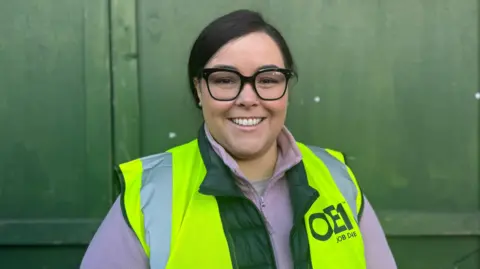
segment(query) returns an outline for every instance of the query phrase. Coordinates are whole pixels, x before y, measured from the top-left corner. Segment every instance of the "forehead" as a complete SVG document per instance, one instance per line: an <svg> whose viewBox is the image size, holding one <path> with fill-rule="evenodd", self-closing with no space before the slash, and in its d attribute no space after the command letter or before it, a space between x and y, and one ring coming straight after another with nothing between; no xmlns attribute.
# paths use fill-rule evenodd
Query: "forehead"
<svg viewBox="0 0 480 269"><path fill-rule="evenodd" d="M279 67L284 67L283 57L280 49L276 43L268 34L261 32L255 32L236 39L229 42L219 49L215 55L211 58L205 67L213 67L217 65L228 65L234 67L244 74L252 74L258 67L268 65L275 65Z"/></svg>

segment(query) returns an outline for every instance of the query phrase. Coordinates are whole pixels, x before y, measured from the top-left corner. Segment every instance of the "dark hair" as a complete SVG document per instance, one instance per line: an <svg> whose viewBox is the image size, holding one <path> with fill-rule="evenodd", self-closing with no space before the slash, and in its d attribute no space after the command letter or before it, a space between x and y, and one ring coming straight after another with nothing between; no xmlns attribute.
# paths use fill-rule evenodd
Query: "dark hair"
<svg viewBox="0 0 480 269"><path fill-rule="evenodd" d="M200 73L206 64L219 49L231 40L241 37L254 32L264 32L270 36L278 45L282 53L286 67L295 72L295 68L293 58L289 48L285 40L279 31L273 26L265 21L260 13L242 9L224 15L216 19L204 28L195 41L191 50L188 66L188 75L189 83L193 97L197 105L199 101L197 96L193 78L200 78Z"/></svg>

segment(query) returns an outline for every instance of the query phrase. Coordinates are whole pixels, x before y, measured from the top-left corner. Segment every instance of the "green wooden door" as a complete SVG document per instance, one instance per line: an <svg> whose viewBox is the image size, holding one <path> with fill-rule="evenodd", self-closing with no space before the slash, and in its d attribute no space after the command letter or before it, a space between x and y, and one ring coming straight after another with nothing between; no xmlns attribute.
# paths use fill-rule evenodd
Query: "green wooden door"
<svg viewBox="0 0 480 269"><path fill-rule="evenodd" d="M108 7L106 2L89 0L41 1L0 1L0 265L4 269L43 268L77 268L86 246L112 202L111 130L108 25Z"/></svg>
<svg viewBox="0 0 480 269"><path fill-rule="evenodd" d="M139 53L138 64L138 94L123 99L120 105L139 112L129 119L137 125L139 131L123 145L134 155L147 155L193 139L201 121L201 114L193 105L187 85L187 62L189 50L197 34L212 18L240 7L254 8L263 12L285 35L292 47L300 71L300 82L293 90L287 125L300 141L344 151L382 221L400 268L416 269L435 268L451 268L453 261L479 246L480 227L478 117L478 101L475 97L478 87L478 10L476 1L429 0L305 1L205 1L196 4L191 1L166 1L138 0L137 19L129 22L137 26L138 46L133 49ZM478 254L462 264L460 268L480 268L479 259ZM125 69L130 60L117 63Z"/></svg>
<svg viewBox="0 0 480 269"><path fill-rule="evenodd" d="M111 164L164 150L194 138L201 121L200 112L193 105L187 85L186 65L190 46L201 28L214 17L237 8L245 7L260 10L284 33L292 47L300 72L300 83L293 89L287 125L300 141L344 151L383 223L400 268L451 268L454 260L479 246L480 227L478 117L478 21L478 6L474 0L304 1L300 4L293 1L208 1L197 4L191 1L110 1L111 40L109 36L108 3L90 0L47 1L4 1L0 3L0 259L3 268L77 268L84 249L110 205L113 197ZM460 265L461 269L480 268L480 258L476 255Z"/></svg>

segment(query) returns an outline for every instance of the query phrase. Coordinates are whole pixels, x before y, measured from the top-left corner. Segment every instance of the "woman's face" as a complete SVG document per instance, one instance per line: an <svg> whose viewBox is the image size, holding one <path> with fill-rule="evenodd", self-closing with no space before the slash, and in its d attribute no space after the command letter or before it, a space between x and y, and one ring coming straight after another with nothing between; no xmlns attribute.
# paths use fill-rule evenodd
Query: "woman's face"
<svg viewBox="0 0 480 269"><path fill-rule="evenodd" d="M209 92L204 78L197 84L197 93L201 103L204 117L207 126L215 140L237 159L252 159L260 156L276 145L276 138L284 125L287 109L288 91L282 98L272 101L264 101L258 97L251 84L245 83L241 92L235 100L229 101L218 101L212 98ZM270 66L285 68L282 54L278 46L270 36L262 32L256 32L231 41L223 46L210 60L204 68L225 67L236 70L244 76L251 76L258 70ZM226 81L221 77L217 76L216 78L208 78L211 91L213 83L222 83L226 85L232 84L230 79ZM270 83L264 79L262 83Z"/></svg>

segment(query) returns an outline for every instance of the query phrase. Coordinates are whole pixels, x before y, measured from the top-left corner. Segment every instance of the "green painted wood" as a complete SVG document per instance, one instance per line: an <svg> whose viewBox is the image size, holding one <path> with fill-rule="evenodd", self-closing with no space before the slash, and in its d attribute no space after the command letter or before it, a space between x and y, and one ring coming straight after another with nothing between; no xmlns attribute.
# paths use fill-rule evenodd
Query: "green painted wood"
<svg viewBox="0 0 480 269"><path fill-rule="evenodd" d="M111 48L112 58L113 103L114 119L114 159L115 163L122 163L140 157L140 110L138 81L137 72L138 74L137 60L138 56L136 34L136 0L130 0L126 1L118 0L111 0L111 32L112 44Z"/></svg>
<svg viewBox="0 0 480 269"><path fill-rule="evenodd" d="M1 220L0 223L2 235L7 235L0 237L0 246L20 247L21 246L51 246L74 245L88 245L94 232L98 229L102 219L98 218L94 219L82 219L75 218L71 219L33 219L11 220Z"/></svg>
<svg viewBox="0 0 480 269"><path fill-rule="evenodd" d="M478 126L479 110L475 94L478 90L478 5L476 0L456 1L452 0L358 1L268 1L208 1L196 4L189 1L138 1L138 28L141 125L141 155L159 152L194 138L202 118L191 99L187 83L187 64L189 49L200 30L214 17L240 7L262 10L267 18L280 28L290 43L299 68L300 79L292 94L287 125L299 140L320 146L333 148L346 152L350 163L370 200L378 212L389 238L400 268L451 268L451 263L461 255L479 247L479 209L480 203ZM460 268L480 268L477 255Z"/></svg>
<svg viewBox="0 0 480 269"><path fill-rule="evenodd" d="M458 268L454 267L454 263L467 253L473 250L472 246L478 244L478 239L471 237L456 237L445 239L441 237L411 237L397 238L393 241L392 250L396 254L396 259L400 261L398 269L479 269L478 265L480 261L478 254L458 264Z"/></svg>
<svg viewBox="0 0 480 269"><path fill-rule="evenodd" d="M140 138L141 124L138 77L138 58L136 20L137 9L135 0L121 1L123 0L112 0L110 3L110 24L111 46L111 57L112 101L113 123L113 139L114 143L113 152L113 158L115 165L132 160L141 156L140 151L141 143ZM113 181L113 186L116 195L119 193L121 187L118 179Z"/></svg>
<svg viewBox="0 0 480 269"><path fill-rule="evenodd" d="M433 213L428 211L420 212L422 211L407 210L403 211L397 210L380 210L377 212L385 230L389 236L394 237L425 236L438 236L442 237L463 236L480 236L480 213Z"/></svg>
<svg viewBox="0 0 480 269"><path fill-rule="evenodd" d="M85 247L109 208L112 200L112 182L109 48L107 3L92 0L76 1L28 1L0 1L0 10L0 115L0 248L1 268L77 268ZM40 245L34 248L26 245ZM57 245L50 249L47 245Z"/></svg>
<svg viewBox="0 0 480 269"><path fill-rule="evenodd" d="M45 246L31 247L28 246L24 247L0 247L0 261L2 261L2 268L11 269L64 269L69 268L74 269L78 269L81 261L81 255L86 249L82 246L63 246L55 247ZM7 262L15 258L15 263L9 263Z"/></svg>

